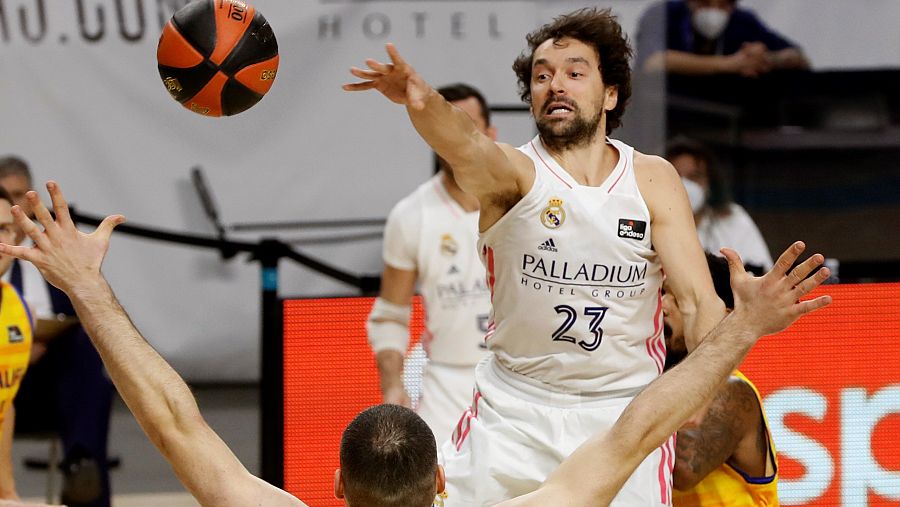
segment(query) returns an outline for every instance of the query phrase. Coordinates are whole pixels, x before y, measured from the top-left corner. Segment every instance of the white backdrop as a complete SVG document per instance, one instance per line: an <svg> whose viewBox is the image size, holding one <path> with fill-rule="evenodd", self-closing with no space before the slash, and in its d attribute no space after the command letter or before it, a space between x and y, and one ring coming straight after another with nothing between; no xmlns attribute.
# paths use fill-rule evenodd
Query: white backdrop
<svg viewBox="0 0 900 507"><path fill-rule="evenodd" d="M482 89L492 103L518 104L512 60L524 48L524 34L556 14L597 2L565 1L446 1L256 0L255 5L266 15L278 38L282 63L274 87L260 104L235 118L209 119L190 113L171 100L160 81L155 62L156 41L163 23L182 2L168 0L0 0L0 115L3 119L0 154L18 154L30 163L37 182L56 178L81 211L96 214L123 212L133 223L195 233L211 234L188 180L190 167L202 165L220 206L223 223L384 217L392 205L430 174L430 153L408 124L403 110L373 93L347 94L339 86L350 80L347 67L361 64L366 57L384 58L383 42L394 41L404 56L434 85L463 80ZM258 268L241 260L223 263L215 253L117 236L104 269L123 302L150 341L189 379L242 381L258 379ZM854 2L747 0L741 3L759 10L766 19L805 46L818 68L857 66L900 66L896 30L878 29L900 17L900 5L890 0L869 0L861 12ZM303 251L353 272L376 274L380 269L380 240L303 247ZM282 295L353 294L353 289L283 262ZM624 27L631 32L649 0L619 0L605 3L619 13ZM532 132L526 116L500 119L502 141L523 143ZM873 50L873 37L890 37L894 52ZM838 26L852 11L856 35L844 37L850 28ZM836 13L816 16L818 29L808 22L812 8ZM836 36L817 39L813 35L833 30ZM253 240L257 236L246 234L235 238Z"/></svg>

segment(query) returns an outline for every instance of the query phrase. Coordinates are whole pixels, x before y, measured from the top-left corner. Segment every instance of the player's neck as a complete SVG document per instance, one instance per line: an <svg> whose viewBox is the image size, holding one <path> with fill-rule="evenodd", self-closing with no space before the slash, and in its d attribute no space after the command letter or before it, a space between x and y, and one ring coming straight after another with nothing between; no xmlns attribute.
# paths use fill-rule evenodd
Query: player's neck
<svg viewBox="0 0 900 507"><path fill-rule="evenodd" d="M601 186L619 162L620 152L613 145L607 142L605 136L598 135L590 143L557 151L547 150L561 167L567 171L578 183L587 186Z"/></svg>
<svg viewBox="0 0 900 507"><path fill-rule="evenodd" d="M441 169L441 180L444 187L448 193L464 211L469 212L478 211L480 207L478 199L476 197L466 193L461 189L450 172L445 169Z"/></svg>

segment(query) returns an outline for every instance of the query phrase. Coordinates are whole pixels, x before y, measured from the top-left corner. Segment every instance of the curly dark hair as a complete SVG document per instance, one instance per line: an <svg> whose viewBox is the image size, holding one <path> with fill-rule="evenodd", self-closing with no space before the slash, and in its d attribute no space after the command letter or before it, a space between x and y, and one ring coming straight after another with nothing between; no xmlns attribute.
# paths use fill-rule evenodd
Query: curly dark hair
<svg viewBox="0 0 900 507"><path fill-rule="evenodd" d="M530 104L533 55L536 48L548 40L556 40L567 37L575 39L593 47L598 51L601 76L606 86L616 86L618 90L618 103L614 109L607 112L606 127L606 135L621 125L625 108L632 93L630 63L633 53L628 41L616 17L612 14L610 9L585 8L555 18L552 22L543 26L527 35L528 49L522 52L512 65L518 79L520 98Z"/></svg>

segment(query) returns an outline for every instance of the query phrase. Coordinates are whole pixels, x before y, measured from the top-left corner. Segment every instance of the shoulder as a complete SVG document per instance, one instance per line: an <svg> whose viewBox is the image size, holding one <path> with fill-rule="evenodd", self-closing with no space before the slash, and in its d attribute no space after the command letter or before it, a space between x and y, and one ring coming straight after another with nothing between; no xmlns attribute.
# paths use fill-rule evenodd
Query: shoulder
<svg viewBox="0 0 900 507"><path fill-rule="evenodd" d="M716 397L715 404L721 408L727 410L741 420L754 424L759 419L760 413L760 403L752 384L744 377L736 375L731 375Z"/></svg>
<svg viewBox="0 0 900 507"><path fill-rule="evenodd" d="M517 147L504 143L496 143L510 161L514 163L518 168L521 163L525 167L529 166L533 167L533 158L528 154L536 152L535 151L532 144L533 141Z"/></svg>
<svg viewBox="0 0 900 507"><path fill-rule="evenodd" d="M422 183L413 191L404 197L393 206L388 217L388 221L401 220L415 214L430 201L434 200L436 196L434 187L437 176L435 176Z"/></svg>
<svg viewBox="0 0 900 507"><path fill-rule="evenodd" d="M682 0L668 0L664 2L664 6L666 13L669 17L670 20L675 19L672 17L682 17L686 15L689 11L686 1Z"/></svg>
<svg viewBox="0 0 900 507"><path fill-rule="evenodd" d="M746 28L756 28L765 26L761 19L754 11L746 8L738 7L733 11L730 21L731 25Z"/></svg>
<svg viewBox="0 0 900 507"><path fill-rule="evenodd" d="M635 177L642 192L647 193L655 193L663 191L668 192L678 188L683 189L680 178L672 164L660 156L644 154L635 150L633 162L635 174Z"/></svg>
<svg viewBox="0 0 900 507"><path fill-rule="evenodd" d="M640 175L662 177L669 177L673 176L677 177L677 173L671 163L662 157L655 155L650 155L634 150L634 166L636 174Z"/></svg>

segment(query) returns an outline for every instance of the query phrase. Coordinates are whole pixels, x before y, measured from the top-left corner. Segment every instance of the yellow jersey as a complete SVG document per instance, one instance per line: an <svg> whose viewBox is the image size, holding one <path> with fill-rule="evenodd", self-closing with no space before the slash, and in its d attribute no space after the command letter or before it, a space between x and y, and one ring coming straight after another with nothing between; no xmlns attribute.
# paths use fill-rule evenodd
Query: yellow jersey
<svg viewBox="0 0 900 507"><path fill-rule="evenodd" d="M5 282L0 282L0 423L14 399L29 364L33 335L33 322L29 309L17 291L9 284Z"/></svg>
<svg viewBox="0 0 900 507"><path fill-rule="evenodd" d="M686 491L673 490L673 507L737 507L778 506L777 481L778 463L774 444L764 410L762 410L762 401L758 391L753 383L737 370L732 374L743 380L752 388L758 399L766 429L768 445L774 471L770 477L752 477L726 463L714 470L690 490Z"/></svg>

